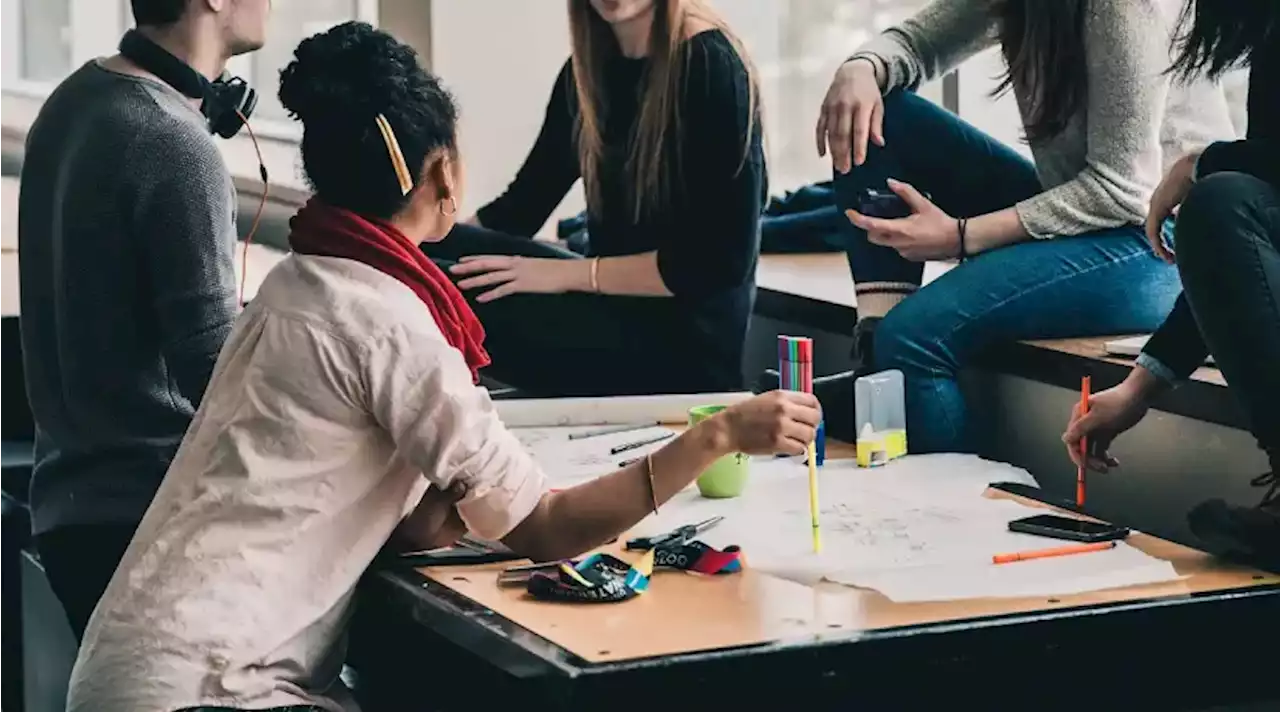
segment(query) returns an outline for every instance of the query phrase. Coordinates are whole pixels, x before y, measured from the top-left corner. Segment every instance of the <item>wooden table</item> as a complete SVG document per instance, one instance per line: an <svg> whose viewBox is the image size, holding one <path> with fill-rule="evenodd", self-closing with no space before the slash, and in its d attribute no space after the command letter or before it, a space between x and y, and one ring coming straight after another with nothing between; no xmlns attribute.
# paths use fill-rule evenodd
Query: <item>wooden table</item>
<svg viewBox="0 0 1280 712"><path fill-rule="evenodd" d="M877 709L981 701L988 709L1013 695L1033 695L1036 710L1105 699L1100 709L1192 708L1274 695L1274 662L1260 637L1264 628L1280 626L1280 577L1216 561L1202 552L1137 533L1129 541L1151 555L1171 561L1186 578L1175 582L1052 598L988 599L932 603L895 603L876 592L831 585L809 587L749 570L726 577L702 577L675 572L658 572L649 595L615 605L558 605L530 601L517 590L496 587L497 566L390 571L371 574L362 589L351 662L374 687L386 690L403 683L449 682L424 698L444 709L520 704L529 709L605 708L603 700L634 701L638 695L659 695L651 704L679 708L747 703L771 707L783 701L850 710L856 701ZM851 456L847 446L831 445L832 458ZM1017 497L993 488L986 496Z"/></svg>

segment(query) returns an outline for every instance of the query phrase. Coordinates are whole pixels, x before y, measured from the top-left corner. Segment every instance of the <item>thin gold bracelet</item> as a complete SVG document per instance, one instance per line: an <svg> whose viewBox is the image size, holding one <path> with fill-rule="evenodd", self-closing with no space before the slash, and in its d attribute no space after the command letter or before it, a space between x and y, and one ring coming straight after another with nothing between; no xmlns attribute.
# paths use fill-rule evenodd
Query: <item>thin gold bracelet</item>
<svg viewBox="0 0 1280 712"><path fill-rule="evenodd" d="M590 269L590 286L593 293L600 293L600 289L598 275L600 258L598 256L592 258Z"/></svg>
<svg viewBox="0 0 1280 712"><path fill-rule="evenodd" d="M656 490L656 486L654 478L654 469L652 463L652 455L650 454L645 457L646 468L653 511L656 515L659 509L659 505Z"/></svg>

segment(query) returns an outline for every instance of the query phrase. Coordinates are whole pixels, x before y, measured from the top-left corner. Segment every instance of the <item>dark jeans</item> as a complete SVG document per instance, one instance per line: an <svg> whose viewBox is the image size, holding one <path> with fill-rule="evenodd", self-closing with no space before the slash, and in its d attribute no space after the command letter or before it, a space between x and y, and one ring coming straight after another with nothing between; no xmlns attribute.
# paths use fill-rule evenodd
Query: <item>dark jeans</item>
<svg viewBox="0 0 1280 712"><path fill-rule="evenodd" d="M1250 175L1226 172L1203 177L1193 188L1180 209L1176 231L1177 262L1186 296L1206 343L1236 398L1241 402L1256 438L1275 463L1280 464L1280 188Z"/></svg>
<svg viewBox="0 0 1280 712"><path fill-rule="evenodd" d="M845 249L845 238L849 224L841 209L835 204L834 188L829 181L801 187L771 200L761 222L761 254L776 254L839 252Z"/></svg>
<svg viewBox="0 0 1280 712"><path fill-rule="evenodd" d="M49 531L36 537L36 547L50 585L63 607L77 640L81 640L93 611L105 590L133 536L136 524L69 526Z"/></svg>
<svg viewBox="0 0 1280 712"><path fill-rule="evenodd" d="M835 203L834 190L830 181L803 186L769 201L760 225L760 254L801 254L845 251L847 220ZM585 213L558 221L557 236L566 242L569 249L579 254L586 254L589 249L589 236L587 232L587 217Z"/></svg>
<svg viewBox="0 0 1280 712"><path fill-rule="evenodd" d="M516 294L486 304L474 301L479 291L465 294L486 330L485 347L493 360L485 375L532 395L542 397L625 395L709 391L721 390L714 384L688 379L688 369L666 362L654 349L665 313L662 299L579 293L551 294ZM515 255L539 258L582 259L581 255L544 242L460 224L440 243L422 243L422 250L445 270L465 255Z"/></svg>
<svg viewBox="0 0 1280 712"><path fill-rule="evenodd" d="M877 370L900 369L905 375L909 446L914 453L973 451L974 447L957 375L980 354L995 345L1023 340L1153 332L1168 315L1180 289L1177 271L1154 256L1140 227L1128 226L1068 237L1027 241L974 256L895 306L875 329L873 365ZM886 147L869 146L869 160L835 181L841 197L868 187L884 188L887 177L902 179L929 193L942 210L957 216L974 216L1010 207L1042 190L1033 165L1008 147L927 100L900 90L886 97L884 124ZM905 260L894 250L869 243L865 232L848 225L848 258L857 284L919 285L924 265Z"/></svg>

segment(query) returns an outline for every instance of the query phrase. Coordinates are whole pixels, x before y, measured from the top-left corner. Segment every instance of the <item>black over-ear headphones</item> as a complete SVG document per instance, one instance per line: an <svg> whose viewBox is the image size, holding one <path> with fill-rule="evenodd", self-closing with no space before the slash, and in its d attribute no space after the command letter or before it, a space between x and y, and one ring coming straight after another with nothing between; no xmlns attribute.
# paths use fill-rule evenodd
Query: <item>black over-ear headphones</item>
<svg viewBox="0 0 1280 712"><path fill-rule="evenodd" d="M258 100L257 93L241 78L225 74L217 80L211 81L135 29L126 32L119 45L120 54L189 98L201 100L201 112L206 118L211 132L224 138L234 137L253 112Z"/></svg>

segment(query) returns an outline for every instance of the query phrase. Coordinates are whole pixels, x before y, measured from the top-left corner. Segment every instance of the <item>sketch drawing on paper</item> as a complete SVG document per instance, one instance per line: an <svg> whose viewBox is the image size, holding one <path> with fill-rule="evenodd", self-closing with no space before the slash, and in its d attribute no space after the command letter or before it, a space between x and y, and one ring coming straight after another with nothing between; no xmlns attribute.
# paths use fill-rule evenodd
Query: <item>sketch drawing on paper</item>
<svg viewBox="0 0 1280 712"><path fill-rule="evenodd" d="M546 428L516 428L510 430L517 439L526 449L531 451L535 448L553 438L560 429Z"/></svg>

